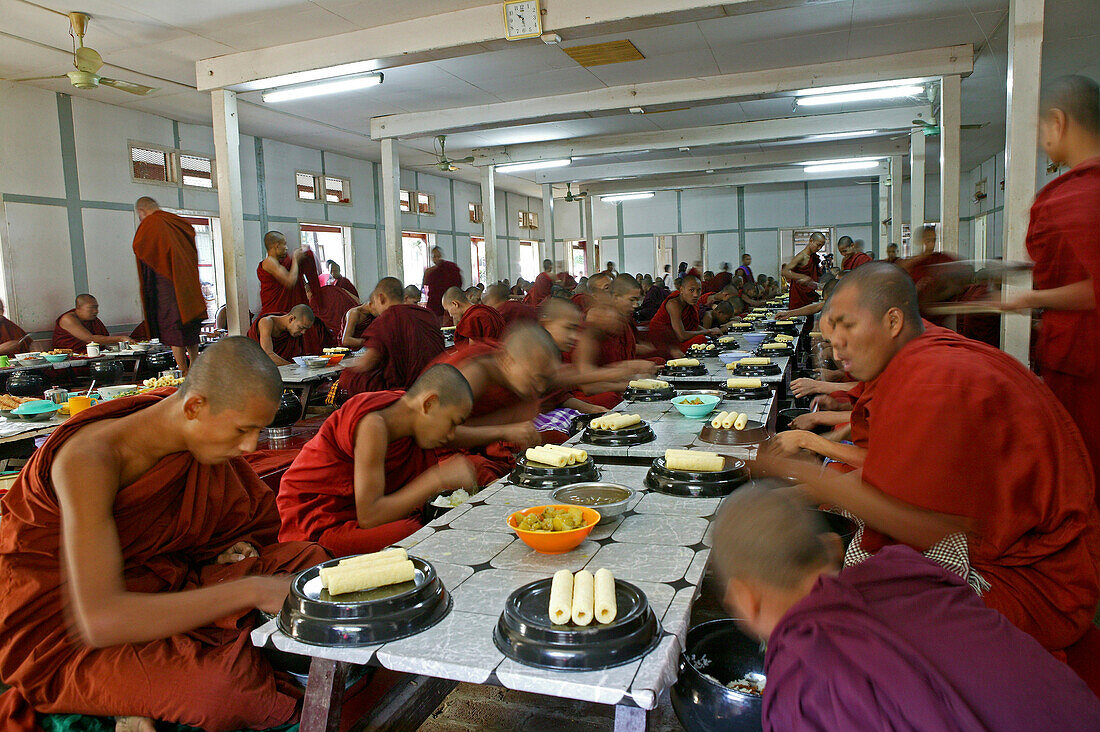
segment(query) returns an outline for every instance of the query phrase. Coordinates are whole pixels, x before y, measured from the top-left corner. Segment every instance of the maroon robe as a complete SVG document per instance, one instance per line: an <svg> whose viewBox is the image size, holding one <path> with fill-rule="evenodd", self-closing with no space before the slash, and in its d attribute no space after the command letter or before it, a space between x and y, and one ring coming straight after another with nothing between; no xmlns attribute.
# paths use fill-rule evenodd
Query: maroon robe
<svg viewBox="0 0 1100 732"><path fill-rule="evenodd" d="M538 323L538 313L536 309L519 301L507 300L495 307L504 319L507 326L511 326L518 322L525 322Z"/></svg>
<svg viewBox="0 0 1100 732"><path fill-rule="evenodd" d="M443 259L440 264L429 268L424 272L423 281L423 287L427 292L426 307L439 318L447 318L447 313L442 304L443 294L451 287L462 287L463 279L461 269L453 262Z"/></svg>
<svg viewBox="0 0 1100 732"><path fill-rule="evenodd" d="M68 314L75 313L75 309L71 309L56 319L52 339L52 349L70 349L74 351L83 351L89 342L81 340L72 334L61 325L61 319ZM110 335L109 331L98 317L92 321L79 321L92 335L106 336Z"/></svg>
<svg viewBox="0 0 1100 732"><path fill-rule="evenodd" d="M308 300L303 279L301 275L293 288L287 288L264 269L262 260L257 269L257 276L260 282L261 316L276 313L286 313L298 304L307 304ZM288 271L293 265L293 258L288 254L280 263ZM304 258L299 265L299 272L303 268Z"/></svg>
<svg viewBox="0 0 1100 732"><path fill-rule="evenodd" d="M326 286L335 286L340 287L348 292L358 300L360 296L357 289L349 279L341 275L340 277L330 279Z"/></svg>
<svg viewBox="0 0 1100 732"><path fill-rule="evenodd" d="M12 341L20 341L28 334L19 326L4 316L0 316L0 344Z"/></svg>
<svg viewBox="0 0 1100 732"><path fill-rule="evenodd" d="M364 348L376 350L382 359L371 371L359 371L353 368L345 368L340 375L340 386L353 395L358 393L409 388L429 363L444 350L444 341L435 315L420 305L392 305L373 321L364 333Z"/></svg>
<svg viewBox="0 0 1100 732"><path fill-rule="evenodd" d="M322 355L323 348L336 346L336 340L331 332L320 319L316 319L312 327L301 336L295 338L286 333L272 337L272 343L274 352L283 359L290 361L295 357L312 355L317 356ZM284 315L281 313L271 313L266 316L257 317L250 326L247 336L259 344L260 340L258 325L263 317Z"/></svg>
<svg viewBox="0 0 1100 732"><path fill-rule="evenodd" d="M649 331L649 338L655 350L655 355L666 359L672 356L671 350L674 346L683 352L692 344L705 341L705 336L697 336L681 343L677 338L671 324L671 316L667 307L670 301L679 297L681 292L675 291L667 296L650 322ZM681 322L684 331L688 332L701 329L698 312L695 307L684 304L681 313Z"/></svg>
<svg viewBox="0 0 1100 732"><path fill-rule="evenodd" d="M791 280L790 285L788 309L793 310L798 309L815 302L820 298L816 289L795 280ZM813 282L818 282L821 274L821 264L817 254L810 254L808 262L791 269L794 273L809 276Z"/></svg>
<svg viewBox="0 0 1100 732"><path fill-rule="evenodd" d="M522 302L537 307L544 300L551 295L553 286L553 281L550 275L545 272L541 272L536 278L529 291Z"/></svg>
<svg viewBox="0 0 1100 732"><path fill-rule="evenodd" d="M356 327L352 334L353 338L363 339L367 329L373 322L375 318L372 314L367 313L366 317L362 318L357 322ZM347 325L347 314L346 312L340 325L340 329L337 335L337 339L342 341Z"/></svg>
<svg viewBox="0 0 1100 732"><path fill-rule="evenodd" d="M873 261L869 255L861 251L857 251L844 257L842 261L841 269L845 271L849 271L869 262Z"/></svg>
<svg viewBox="0 0 1100 732"><path fill-rule="evenodd" d="M707 283L703 284L702 289L703 293L716 292L721 290L732 282L732 274L727 271L721 271L713 277Z"/></svg>
<svg viewBox="0 0 1100 732"><path fill-rule="evenodd" d="M492 307L479 304L475 304L465 311L457 325L454 334L454 342L456 346L471 340L501 340L507 324L502 314Z"/></svg>

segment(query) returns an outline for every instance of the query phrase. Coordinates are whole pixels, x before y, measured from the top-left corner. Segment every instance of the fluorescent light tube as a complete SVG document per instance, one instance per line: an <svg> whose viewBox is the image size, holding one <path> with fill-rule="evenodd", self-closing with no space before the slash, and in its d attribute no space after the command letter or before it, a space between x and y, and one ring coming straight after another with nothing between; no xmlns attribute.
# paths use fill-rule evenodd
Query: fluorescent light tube
<svg viewBox="0 0 1100 732"><path fill-rule="evenodd" d="M524 162L501 165L495 167L496 172L504 173L508 173L520 171L554 168L569 166L572 162L571 158L565 158L563 159L558 159Z"/></svg>
<svg viewBox="0 0 1100 732"><path fill-rule="evenodd" d="M375 72L349 76L288 86L264 92L262 98L265 103L274 103L345 92L361 89L380 84L383 80L383 74Z"/></svg>
<svg viewBox="0 0 1100 732"><path fill-rule="evenodd" d="M857 131L853 131L817 134L810 135L805 139L816 140L841 139L864 137L877 134L879 130L861 130Z"/></svg>
<svg viewBox="0 0 1100 732"><path fill-rule="evenodd" d="M804 173L822 173L875 168L879 165L878 161L865 161L861 162L837 163L833 164L813 165L804 167Z"/></svg>
<svg viewBox="0 0 1100 732"><path fill-rule="evenodd" d="M860 157L820 160L804 161L798 164L804 166L810 166L834 164L859 163L869 161L878 161L884 159L885 156L860 156Z"/></svg>
<svg viewBox="0 0 1100 732"><path fill-rule="evenodd" d="M923 86L901 86L843 93L828 94L800 97L796 99L798 107L858 102L862 101L885 100L920 95L925 91Z"/></svg>
<svg viewBox="0 0 1100 732"><path fill-rule="evenodd" d="M654 195L654 191L646 191L644 192L636 192L617 194L609 194L600 196L601 200L608 202L619 202L631 200L636 200L652 198Z"/></svg>
<svg viewBox="0 0 1100 732"><path fill-rule="evenodd" d="M865 82L842 85L803 89L793 92L797 97L820 95L890 87L917 86L927 82L922 78L910 78L906 79L871 82Z"/></svg>
<svg viewBox="0 0 1100 732"><path fill-rule="evenodd" d="M334 79L339 77L373 71L377 69L379 61L375 60L365 60L316 69L280 75L256 80L232 87L238 91L250 91L272 89L280 87L313 81Z"/></svg>

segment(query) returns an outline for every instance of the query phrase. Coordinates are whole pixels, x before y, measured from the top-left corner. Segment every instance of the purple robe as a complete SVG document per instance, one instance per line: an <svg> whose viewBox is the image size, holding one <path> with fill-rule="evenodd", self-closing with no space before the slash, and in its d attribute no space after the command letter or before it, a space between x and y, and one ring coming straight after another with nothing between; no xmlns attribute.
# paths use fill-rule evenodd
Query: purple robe
<svg viewBox="0 0 1100 732"><path fill-rule="evenodd" d="M1056 659L1037 642L984 603L964 581L908 547L887 546L865 562L819 580L810 593L780 620L769 639L765 664L767 683L762 702L765 730L889 729L894 730L1100 730L1100 701L1068 666Z"/></svg>

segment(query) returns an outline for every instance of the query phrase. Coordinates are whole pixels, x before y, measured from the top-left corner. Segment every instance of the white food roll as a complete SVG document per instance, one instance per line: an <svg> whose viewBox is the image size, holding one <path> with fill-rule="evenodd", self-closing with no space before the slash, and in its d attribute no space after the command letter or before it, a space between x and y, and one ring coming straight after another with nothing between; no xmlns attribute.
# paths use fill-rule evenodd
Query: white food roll
<svg viewBox="0 0 1100 732"><path fill-rule="evenodd" d="M736 412L730 412L726 414L723 420L722 427L724 429L730 429L734 427L737 420L740 414Z"/></svg>
<svg viewBox="0 0 1100 732"><path fill-rule="evenodd" d="M771 363L770 357L748 357L740 359L739 363L743 365L766 365Z"/></svg>
<svg viewBox="0 0 1100 732"><path fill-rule="evenodd" d="M733 428L739 431L744 430L747 425L748 421L748 415L744 413L737 415L736 420L733 425Z"/></svg>
<svg viewBox="0 0 1100 732"><path fill-rule="evenodd" d="M596 621L601 624L609 624L614 620L617 614L617 605L615 589L615 579L610 570L603 568L597 571L594 578L594 606Z"/></svg>
<svg viewBox="0 0 1100 732"><path fill-rule="evenodd" d="M405 548L395 547L377 552L348 557L341 559L338 564L340 566L370 562L385 561L391 561L397 559L407 559L407 552Z"/></svg>
<svg viewBox="0 0 1100 732"><path fill-rule="evenodd" d="M668 449L665 456L666 467L671 470L680 470L694 472L717 472L723 470L725 466L724 458L719 454L700 451L680 450Z"/></svg>
<svg viewBox="0 0 1100 732"><path fill-rule="evenodd" d="M415 566L410 559L402 562L384 563L361 566L353 565L346 567L337 567L334 572L329 574L327 589L330 595L340 595L410 581L415 578Z"/></svg>
<svg viewBox="0 0 1100 732"><path fill-rule="evenodd" d="M711 421L712 428L717 429L721 429L723 421L729 413L725 411L722 411L715 416Z"/></svg>
<svg viewBox="0 0 1100 732"><path fill-rule="evenodd" d="M568 570L560 570L553 575L549 604L549 614L552 624L563 625L570 621L572 614L573 590L574 580L572 572Z"/></svg>
<svg viewBox="0 0 1100 732"><path fill-rule="evenodd" d="M582 570L574 575L571 618L575 625L586 626L592 622L594 614L594 576L586 570Z"/></svg>
<svg viewBox="0 0 1100 732"><path fill-rule="evenodd" d="M541 450L566 457L566 465L572 465L578 462L577 457L573 451L558 445L548 445L550 444L541 446Z"/></svg>
<svg viewBox="0 0 1100 732"><path fill-rule="evenodd" d="M727 379L727 387L731 389L756 389L761 388L762 382L760 378L735 377Z"/></svg>
<svg viewBox="0 0 1100 732"><path fill-rule="evenodd" d="M565 467L569 459L564 455L553 452L541 447L534 448L528 448L525 453L525 456L529 462L534 462L547 465L554 468L558 468Z"/></svg>

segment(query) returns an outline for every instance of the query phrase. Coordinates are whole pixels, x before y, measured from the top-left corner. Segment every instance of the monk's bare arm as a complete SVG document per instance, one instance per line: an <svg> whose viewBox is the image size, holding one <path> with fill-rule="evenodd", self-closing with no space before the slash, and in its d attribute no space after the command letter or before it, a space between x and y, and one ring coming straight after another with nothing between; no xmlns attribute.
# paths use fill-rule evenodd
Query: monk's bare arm
<svg viewBox="0 0 1100 732"><path fill-rule="evenodd" d="M382 354L376 349L369 347L362 356L354 360L348 367L354 370L364 372L372 370L380 364L382 360Z"/></svg>
<svg viewBox="0 0 1100 732"><path fill-rule="evenodd" d="M261 267L286 289L290 289L296 286L300 277L299 268L299 256L297 250L292 258L292 264L289 270L285 268L271 257L265 258L261 264Z"/></svg>
<svg viewBox="0 0 1100 732"><path fill-rule="evenodd" d="M362 316L358 309L353 311L349 311L345 328L341 341L341 345L348 348L358 349L363 347L364 343L364 339L355 337L354 333L358 326L359 321Z"/></svg>
<svg viewBox="0 0 1100 732"><path fill-rule="evenodd" d="M122 461L94 439L83 439L77 434L59 452L51 471L52 484L60 502L62 530L62 552L76 628L84 642L95 647L147 642L203 627L223 617L256 607L273 612L280 606L289 587L289 578L253 577L181 592L139 593L126 591L123 575L124 562L113 514L113 503L118 490Z"/></svg>
<svg viewBox="0 0 1100 732"><path fill-rule="evenodd" d="M582 332L574 349L572 360L573 364L580 370L587 370L597 368L597 358L599 347L597 340L587 332Z"/></svg>
<svg viewBox="0 0 1100 732"><path fill-rule="evenodd" d="M1078 282L1058 288L1028 291L1001 304L1001 309L1011 311L1034 309L1042 309L1072 311L1088 311L1095 310L1097 306L1095 285L1091 277Z"/></svg>
<svg viewBox="0 0 1100 732"><path fill-rule="evenodd" d="M21 339L7 341L0 344L0 355L12 355L23 352L29 345L32 339L31 335L28 334Z"/></svg>
<svg viewBox="0 0 1100 732"><path fill-rule="evenodd" d="M273 346L272 325L270 319L265 317L261 319L257 327L261 347L269 356L275 364L279 366L291 364L292 362L283 358L276 353Z"/></svg>
<svg viewBox="0 0 1100 732"><path fill-rule="evenodd" d="M111 336L97 335L85 328L79 319L73 313L69 313L62 318L60 322L63 328L76 338L86 342L95 342L101 344L111 344L125 342L130 342L131 339L127 336Z"/></svg>
<svg viewBox="0 0 1100 732"><path fill-rule="evenodd" d="M666 305L669 315L671 327L678 342L682 342L699 335L707 333L707 330L691 331L684 330L682 318L683 304L677 299L673 299Z"/></svg>
<svg viewBox="0 0 1100 732"><path fill-rule="evenodd" d="M798 281L808 285L812 285L813 281L808 275L797 273L792 270L797 267L808 261L808 255L806 251L802 250L796 254L786 263L781 268L781 276L789 281Z"/></svg>
<svg viewBox="0 0 1100 732"><path fill-rule="evenodd" d="M829 439L827 437L808 432L798 432L800 446L804 449L809 450L824 457L839 461L856 468L862 468L866 459L867 449Z"/></svg>
<svg viewBox="0 0 1100 732"><path fill-rule="evenodd" d="M813 315L821 311L824 307L825 302L820 300L803 307L788 311L778 313L776 316L777 319L789 319L793 317Z"/></svg>

